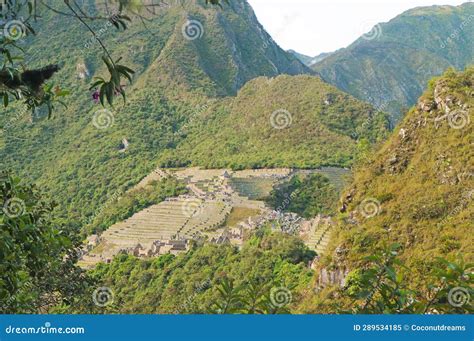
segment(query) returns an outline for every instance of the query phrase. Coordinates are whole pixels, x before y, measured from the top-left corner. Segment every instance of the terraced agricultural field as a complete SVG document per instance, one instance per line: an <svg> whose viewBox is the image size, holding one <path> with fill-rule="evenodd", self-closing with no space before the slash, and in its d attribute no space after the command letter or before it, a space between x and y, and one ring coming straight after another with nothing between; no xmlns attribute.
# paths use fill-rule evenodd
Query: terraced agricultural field
<svg viewBox="0 0 474 341"><path fill-rule="evenodd" d="M169 199L138 212L124 221L112 225L100 236L101 241L83 260L87 266L92 265L101 260L110 259L122 249L132 249L138 244L146 248L151 246L155 241L163 241L175 239L194 239L204 233L210 235L223 226L230 227L236 226L250 217L256 217L267 209L263 200L268 195L276 183L296 173L308 174L318 172L326 175L337 187L342 188L348 170L337 168L325 168L317 170L265 169L234 171L222 169L209 169L187 168L185 169L156 169L139 183L136 187L142 187L151 181L168 176L173 176L186 182L188 188L192 194ZM329 225L316 223L309 237L308 245L319 252L323 250L329 239Z"/></svg>
<svg viewBox="0 0 474 341"><path fill-rule="evenodd" d="M208 201L195 198L180 198L176 200L168 200L156 205L150 207L137 213L128 219L112 226L102 234L102 239L107 243L125 247L131 247L139 243L143 245L147 245L152 243L157 240L167 240L176 237L191 239L199 233L209 228L217 227L224 222L231 209L230 206L220 201Z"/></svg>
<svg viewBox="0 0 474 341"><path fill-rule="evenodd" d="M220 190L221 183L219 182L219 178L215 177L210 180L202 180L195 183L196 187L198 188L205 193L214 193Z"/></svg>
<svg viewBox="0 0 474 341"><path fill-rule="evenodd" d="M269 195L273 187L277 180L272 178L267 178L252 177L248 178L231 178L229 182L232 187L238 194L251 200L262 200Z"/></svg>
<svg viewBox="0 0 474 341"><path fill-rule="evenodd" d="M241 207L234 207L226 219L225 224L226 227L233 227L237 225L238 223L243 221L249 218L249 217L253 217L258 216L261 212L261 210L255 208Z"/></svg>
<svg viewBox="0 0 474 341"><path fill-rule="evenodd" d="M146 186L153 181L159 181L164 178L165 178L170 175L166 172L166 171L159 168L157 168L141 180L133 189L138 189L142 188Z"/></svg>
<svg viewBox="0 0 474 341"><path fill-rule="evenodd" d="M293 170L289 168L276 168L268 169L270 168L265 168L263 169L251 169L236 171L232 173L232 176L236 178L262 177L272 177L281 178L289 176Z"/></svg>
<svg viewBox="0 0 474 341"><path fill-rule="evenodd" d="M226 171L231 174L231 170L221 169L201 169L197 167L191 167L193 168L174 169L171 173L179 179L182 179L193 182L208 181L211 179L216 178L222 176Z"/></svg>

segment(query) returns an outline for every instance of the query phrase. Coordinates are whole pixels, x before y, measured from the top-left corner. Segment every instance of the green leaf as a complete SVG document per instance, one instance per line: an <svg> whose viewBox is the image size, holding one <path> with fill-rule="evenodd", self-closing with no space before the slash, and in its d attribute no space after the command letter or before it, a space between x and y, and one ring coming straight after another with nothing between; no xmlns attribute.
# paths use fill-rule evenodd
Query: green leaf
<svg viewBox="0 0 474 341"><path fill-rule="evenodd" d="M114 87L112 83L108 83L106 86L106 92L107 102L111 105L113 104L114 94Z"/></svg>

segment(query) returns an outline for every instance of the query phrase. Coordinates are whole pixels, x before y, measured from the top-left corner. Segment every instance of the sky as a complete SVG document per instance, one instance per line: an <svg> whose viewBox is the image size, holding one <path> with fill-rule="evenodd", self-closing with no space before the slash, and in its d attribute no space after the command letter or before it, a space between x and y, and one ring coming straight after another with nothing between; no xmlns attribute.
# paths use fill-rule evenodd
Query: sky
<svg viewBox="0 0 474 341"><path fill-rule="evenodd" d="M458 5L469 1L467 0L248 0L255 12L260 22L277 43L285 50L291 49L310 56L314 56L322 52L330 52L347 46L363 34L369 32L374 25L380 22L386 22L405 11L415 7L437 5Z"/></svg>

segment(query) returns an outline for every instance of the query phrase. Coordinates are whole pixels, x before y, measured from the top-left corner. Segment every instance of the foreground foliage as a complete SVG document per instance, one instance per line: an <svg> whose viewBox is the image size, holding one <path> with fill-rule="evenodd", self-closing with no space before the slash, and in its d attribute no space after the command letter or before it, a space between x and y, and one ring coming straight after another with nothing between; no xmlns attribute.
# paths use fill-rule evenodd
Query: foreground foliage
<svg viewBox="0 0 474 341"><path fill-rule="evenodd" d="M312 271L307 268L307 263L314 257L314 253L306 248L302 241L295 237L278 233L262 232L259 236L255 235L246 242L241 251L230 245L195 245L190 252L176 256L164 255L154 259L143 260L127 255L118 255L111 264L100 264L91 274L98 282L98 287L109 287L115 299L105 307L96 307L91 299L79 306L62 307L60 311L104 312L111 313L223 313L250 311L252 306L255 313L262 312L264 304L268 308L265 312L282 312L286 310L277 308L287 308L299 300L299 292L307 286L312 276ZM273 288L282 287L291 292L292 299L279 307L270 308L270 297L265 298ZM254 301L245 304L237 297L250 290ZM234 298L227 297L230 293Z"/></svg>
<svg viewBox="0 0 474 341"><path fill-rule="evenodd" d="M390 138L376 154L355 169L353 181L342 197L342 213L339 217L339 225L329 246L327 255L321 259L320 268L338 272L361 270L351 274L364 283L364 275L375 251L384 249L384 245L395 243L401 245L397 258L405 265L397 270L397 275L405 278L408 289L425 288L421 291L427 298L431 283L440 290L440 295L451 289L450 281L456 282L466 290L471 287L472 265L474 258L474 241L472 232L474 217L473 195L474 183L474 154L472 148L474 129L472 121L474 78L474 69L470 67L463 72L449 70L441 77L435 79L431 82L427 91L420 99L418 105L408 112L406 117ZM429 278L434 270L443 268L448 285L444 286ZM352 304L341 295L330 303L344 302L347 309ZM461 311L452 307L437 307L433 310L454 312ZM438 256L450 262L443 265L437 261ZM405 301L407 297L403 287L398 287ZM413 306L412 310L418 312L421 308ZM466 276L466 283L461 285L462 278ZM458 255L463 255L463 261L458 261ZM325 309L333 310L324 302ZM326 290L319 298L329 294ZM388 310L397 308L387 306ZM381 311L385 308L375 308Z"/></svg>
<svg viewBox="0 0 474 341"><path fill-rule="evenodd" d="M51 223L51 214L54 204L43 200L41 192L38 188L22 183L20 179L13 176L9 173L1 172L0 178L0 313L34 313L45 312L51 306L63 302L70 302L84 291L91 282L82 270L76 266L77 256L74 250L81 242L76 231Z"/></svg>
<svg viewBox="0 0 474 341"><path fill-rule="evenodd" d="M465 263L461 256L452 261L442 258L437 258L434 262L429 275L425 277L425 284L421 287L415 287L407 276L398 270L407 266L397 257L401 245L394 244L388 248L365 258L370 263L363 269L358 269L349 273L343 292L353 299L353 308L350 312L360 314L374 313L379 314L400 314L453 313L470 313L474 312L474 307L470 299L474 293L474 276L472 272L474 264Z"/></svg>

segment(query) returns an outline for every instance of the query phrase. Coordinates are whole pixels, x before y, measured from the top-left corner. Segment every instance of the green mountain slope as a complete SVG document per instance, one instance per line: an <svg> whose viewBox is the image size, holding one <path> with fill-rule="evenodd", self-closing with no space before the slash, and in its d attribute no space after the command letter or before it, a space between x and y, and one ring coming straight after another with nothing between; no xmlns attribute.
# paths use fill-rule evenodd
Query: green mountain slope
<svg viewBox="0 0 474 341"><path fill-rule="evenodd" d="M412 288L426 288L428 275L437 257L455 258L460 252L467 264L474 259L474 240L472 232L474 217L474 126L473 122L474 104L474 67L462 73L448 72L431 83L429 89L420 99L416 107L410 110L398 128L387 142L373 157L355 171L353 183L343 197L343 209L345 213L330 247L330 252L321 263L320 267L350 271L366 268L368 261L365 257L386 246L396 242L401 245L400 259L404 260L407 267L400 270Z"/></svg>
<svg viewBox="0 0 474 341"><path fill-rule="evenodd" d="M357 152L357 139L367 139L373 143L382 139L387 132L388 122L384 115L375 111L372 107L352 97L325 83L317 77L309 76L281 76L274 78L258 78L246 84L239 92L237 96L210 105L187 130L185 141L163 158L162 166L202 165L212 168L217 168L230 166L234 168L275 167L285 166L303 168L314 168L322 166L350 166Z"/></svg>
<svg viewBox="0 0 474 341"><path fill-rule="evenodd" d="M373 112L371 108L331 88L316 78L301 83L288 77L274 81L286 83L279 91L290 88L293 97L287 108L295 114L295 128L308 121L308 130L296 129L277 131L270 126L265 101L259 101L260 126L275 144L254 155L256 147L246 148L246 144L254 141L239 132L248 129L248 120L242 119L226 128L229 135L219 137L232 142L232 148L220 144L216 158L187 148L220 127L215 123L231 124L225 113L230 105L233 112L248 115L253 104L242 96L235 99L223 97L235 94L242 84L254 77L312 72L302 64L277 46L257 21L246 1L233 2L222 9L205 7L203 0L160 8L145 27L135 19L126 32L118 33L110 26L93 23L93 28L98 32L114 58L124 57L122 62L136 70L133 85L127 86L128 102L106 111L92 101L88 88L91 77L105 74L99 58L101 51L82 26L45 10L36 38L19 42L28 52L33 65L41 66L50 63L58 63L64 66L54 79L56 85L71 90L71 95L66 98L68 109L58 108L52 120L45 120L41 110L33 118L19 107L11 107L0 119L3 129L0 139L0 156L2 167L9 168L50 190L50 194L59 204L58 213L66 222L79 224L92 218L109 203L108 199L119 195L154 169L159 161L169 161L169 156L179 152L180 157L173 163L205 165L235 165L252 166L278 164L285 165L348 165L358 136L364 136L362 125ZM188 20L198 20L202 26L202 37L193 40L187 39L182 31ZM323 94L333 92L335 102L322 111ZM311 83L315 93L320 86L321 95L304 94L304 87ZM315 120L324 120L325 112L334 126L326 126ZM211 108L220 108L210 120L205 119ZM240 146L238 159L233 155L234 145ZM317 134L307 140L300 133ZM242 94L259 91L257 85ZM297 150L304 151L298 156L289 154ZM250 134L259 135L263 132L255 129ZM265 142L261 137L258 144L263 146ZM327 142L317 140L328 137ZM251 99L259 97L256 93Z"/></svg>
<svg viewBox="0 0 474 341"><path fill-rule="evenodd" d="M136 17L127 30L119 34L111 24L91 23L92 27L111 52L114 58L123 57L123 64L132 65L137 73L136 78L152 82L148 86L155 86L158 81L167 86L176 85L213 95L233 95L247 81L258 76L273 76L284 73L290 74L313 73L290 54L281 49L272 39L257 20L253 11L247 1L232 1L221 8L205 5L202 0L171 3L158 7L153 14L147 14L150 20L143 23ZM41 63L45 61L65 64L63 74L77 73L77 63L84 63L91 77L99 71L102 63L97 55L102 53L97 43L80 23L47 10L43 7L39 7L44 20L38 23L38 36L25 43L32 61ZM88 7L89 12L100 11L101 2L93 0ZM53 29L55 33L54 38L49 34ZM60 5L50 2L58 8L62 9Z"/></svg>
<svg viewBox="0 0 474 341"><path fill-rule="evenodd" d="M70 212L69 220L84 219L105 204L105 198L139 180L155 167L157 157L164 149L172 149L183 137L179 130L206 100L206 96L221 96L232 95L248 80L261 75L275 76L282 73L295 74L311 71L276 45L258 22L246 1L235 2L222 8L206 6L203 1L189 1L158 8L144 25L136 17L125 32L117 32L111 24L95 22L90 23L114 58L123 57L122 63L136 70L133 85L127 87L128 103L106 111L92 101L88 88L92 77L104 75L104 67L100 59L102 52L98 44L80 23L47 10L40 6L42 18L35 27L38 34L29 40L17 42L26 50L32 67L55 63L63 66L53 81L58 85L71 91L71 95L66 98L68 109L58 107L52 120L43 120L41 110L33 118L20 106L10 108L0 116L0 156L2 167L11 168L52 190L52 196L59 202L62 212ZM186 32L187 20L197 21L202 27L197 39L191 40L193 31ZM131 145L126 153L119 152L123 138ZM96 9L96 2L90 0L88 9L92 14ZM59 3L49 2L57 9L64 10Z"/></svg>
<svg viewBox="0 0 474 341"><path fill-rule="evenodd" d="M392 112L395 121L399 120L404 109L414 104L423 91L425 84L431 77L439 75L450 66L461 69L474 62L474 44L472 38L474 34L474 3L466 3L459 6L436 6L417 8L407 11L388 22L376 25L370 32L361 37L348 47L337 51L327 58L313 66L323 79L360 99L365 100L382 110Z"/></svg>

